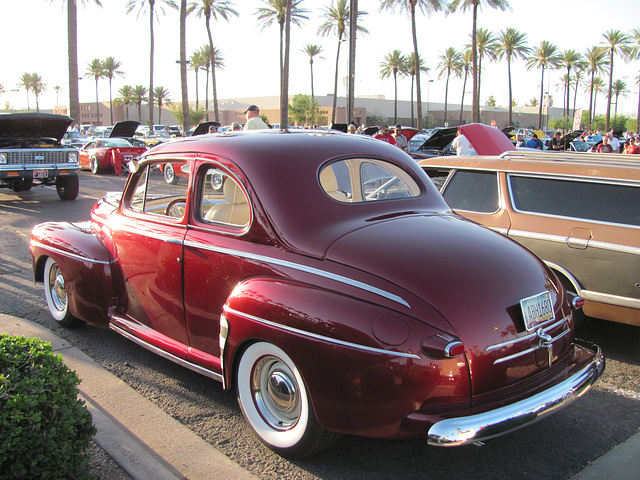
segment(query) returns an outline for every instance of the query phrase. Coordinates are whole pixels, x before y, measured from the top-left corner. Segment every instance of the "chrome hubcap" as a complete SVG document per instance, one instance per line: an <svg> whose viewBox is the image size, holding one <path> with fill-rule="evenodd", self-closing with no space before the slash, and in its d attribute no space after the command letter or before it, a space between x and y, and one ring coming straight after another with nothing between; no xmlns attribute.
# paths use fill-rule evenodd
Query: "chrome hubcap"
<svg viewBox="0 0 640 480"><path fill-rule="evenodd" d="M66 310L67 298L64 279L57 265L55 265L51 268L49 282L52 302L53 302L57 310L62 311Z"/></svg>
<svg viewBox="0 0 640 480"><path fill-rule="evenodd" d="M293 373L284 362L275 357L269 356L262 358L256 363L252 377L252 391L255 404L262 418L273 428L277 430L287 430L295 426L300 416L300 396L297 382Z"/></svg>

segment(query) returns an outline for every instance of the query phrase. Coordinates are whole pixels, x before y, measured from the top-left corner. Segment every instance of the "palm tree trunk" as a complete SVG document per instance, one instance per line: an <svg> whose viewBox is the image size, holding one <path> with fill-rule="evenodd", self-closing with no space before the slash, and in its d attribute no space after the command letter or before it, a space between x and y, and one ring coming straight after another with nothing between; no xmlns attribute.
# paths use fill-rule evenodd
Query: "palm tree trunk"
<svg viewBox="0 0 640 480"><path fill-rule="evenodd" d="M444 122L445 126L447 124L448 98L448 88L450 77L450 69L448 69L447 74L447 78L445 86L445 93L444 118Z"/></svg>
<svg viewBox="0 0 640 480"><path fill-rule="evenodd" d="M468 68L465 68L465 74L463 84L462 98L461 101L460 114L459 121L461 125L463 122L463 117L464 101L465 95L466 85L468 74Z"/></svg>
<svg viewBox="0 0 640 480"><path fill-rule="evenodd" d="M415 126L414 105L414 77L416 76L412 76L411 81L410 103L411 107L411 126L413 127Z"/></svg>
<svg viewBox="0 0 640 480"><path fill-rule="evenodd" d="M606 121L606 125L605 130L608 132L610 129L611 104L611 100L613 83L613 79L614 53L612 47L610 50L610 69L609 84L607 98Z"/></svg>
<svg viewBox="0 0 640 480"><path fill-rule="evenodd" d="M109 101L110 109L110 125L114 125L113 118L113 110L112 91L112 79L110 76L109 81Z"/></svg>
<svg viewBox="0 0 640 480"><path fill-rule="evenodd" d="M594 107L593 103L594 97L594 84L595 72L592 71L591 75L590 96L589 113L588 117L587 130L590 130L590 124L592 119L594 115L593 109ZM639 103L639 110L640 108L640 101Z"/></svg>
<svg viewBox="0 0 640 480"><path fill-rule="evenodd" d="M149 95L149 99L148 106L149 110L148 119L150 128L153 128L154 120L154 102L153 81L154 59L154 33L153 26L154 8L155 0L149 0L150 6L150 62Z"/></svg>
<svg viewBox="0 0 640 480"><path fill-rule="evenodd" d="M183 132L187 132L190 127L190 114L188 98L187 70L186 47L186 27L187 5L187 0L181 0L180 11L180 67L181 89L182 110L183 120Z"/></svg>
<svg viewBox="0 0 640 480"><path fill-rule="evenodd" d="M75 123L80 124L81 122L79 98L78 77L77 42L77 5L75 1L67 1L68 31L68 53L69 63L68 67L69 87L69 101L70 107L69 116L73 118Z"/></svg>
<svg viewBox="0 0 640 480"><path fill-rule="evenodd" d="M209 43L210 48L211 64L212 90L213 94L214 112L214 119L216 122L219 121L219 114L217 98L217 93L215 72L216 68L215 54L215 50L213 44L211 31L210 26L210 19L208 16L206 19L206 25Z"/></svg>
<svg viewBox="0 0 640 480"><path fill-rule="evenodd" d="M397 123L397 97L398 99L397 90L397 75L394 71L394 122L393 122L395 126Z"/></svg>
<svg viewBox="0 0 640 480"><path fill-rule="evenodd" d="M507 56L508 74L508 80L509 98L508 103L509 101L508 110L508 125L513 125L512 114L513 110L512 89L512 83L511 68L510 56Z"/></svg>
<svg viewBox="0 0 640 480"><path fill-rule="evenodd" d="M420 59L418 50L416 26L415 13L415 2L410 2L410 12L412 28L412 35L414 50L414 56L415 64L414 66L416 74L416 92L417 114L417 127L419 131L422 127L422 106L421 95L420 72Z"/></svg>
<svg viewBox="0 0 640 480"><path fill-rule="evenodd" d="M208 101L209 97L208 96L209 92L208 88L209 82L209 68L207 68L206 71L205 93L205 105L206 117L206 121L209 121L209 112Z"/></svg>
<svg viewBox="0 0 640 480"><path fill-rule="evenodd" d="M477 43L477 16L478 2L474 0L472 19L472 66L473 88L472 123L479 122L480 117L479 94L478 64Z"/></svg>
<svg viewBox="0 0 640 480"><path fill-rule="evenodd" d="M335 123L336 119L337 97L338 82L339 64L340 47L342 42L342 34L339 35L338 44L336 58L336 62L334 84L334 88L332 104L332 108L331 123Z"/></svg>
<svg viewBox="0 0 640 480"><path fill-rule="evenodd" d="M638 105L637 116L636 129L636 133L640 133L640 88L639 90Z"/></svg>
<svg viewBox="0 0 640 480"><path fill-rule="evenodd" d="M310 66L311 82L311 86L312 100L314 100L314 90L313 71L313 59L311 59L310 62Z"/></svg>
<svg viewBox="0 0 640 480"><path fill-rule="evenodd" d="M540 96L539 108L538 125L538 130L541 130L542 126L542 116L544 85L544 65L542 65L541 85Z"/></svg>
<svg viewBox="0 0 640 480"><path fill-rule="evenodd" d="M100 114L99 109L98 90L98 78L97 75L95 80L96 86L96 125L100 125Z"/></svg>
<svg viewBox="0 0 640 480"><path fill-rule="evenodd" d="M288 130L288 92L289 70L290 40L291 39L290 35L292 0L287 0L285 19L285 43L284 60L282 72L282 84L280 104L281 114L280 122L281 126L281 129Z"/></svg>

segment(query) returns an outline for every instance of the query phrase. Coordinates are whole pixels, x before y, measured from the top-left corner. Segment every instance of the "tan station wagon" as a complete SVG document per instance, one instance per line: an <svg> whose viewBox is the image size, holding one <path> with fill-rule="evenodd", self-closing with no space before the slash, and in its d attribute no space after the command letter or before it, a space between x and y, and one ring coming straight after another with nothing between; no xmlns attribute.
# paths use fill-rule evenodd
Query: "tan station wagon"
<svg viewBox="0 0 640 480"><path fill-rule="evenodd" d="M502 233L525 246L546 262L569 289L585 299L584 314L593 317L640 326L640 159L630 155L547 152L516 150L503 133L492 127L474 124L459 127L479 155L438 157L426 159L415 158L440 188L446 202L459 214Z"/></svg>

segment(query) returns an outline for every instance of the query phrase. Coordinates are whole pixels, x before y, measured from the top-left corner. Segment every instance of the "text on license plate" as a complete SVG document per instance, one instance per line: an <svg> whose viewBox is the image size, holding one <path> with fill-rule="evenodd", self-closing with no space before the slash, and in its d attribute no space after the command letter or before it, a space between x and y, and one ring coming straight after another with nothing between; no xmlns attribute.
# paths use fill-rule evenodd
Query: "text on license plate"
<svg viewBox="0 0 640 480"><path fill-rule="evenodd" d="M549 291L520 300L520 303L524 319L526 330L532 330L537 325L554 317L553 306L550 293Z"/></svg>
<svg viewBox="0 0 640 480"><path fill-rule="evenodd" d="M36 170L34 171L33 172L33 178L47 178L48 176L48 171L46 170Z"/></svg>

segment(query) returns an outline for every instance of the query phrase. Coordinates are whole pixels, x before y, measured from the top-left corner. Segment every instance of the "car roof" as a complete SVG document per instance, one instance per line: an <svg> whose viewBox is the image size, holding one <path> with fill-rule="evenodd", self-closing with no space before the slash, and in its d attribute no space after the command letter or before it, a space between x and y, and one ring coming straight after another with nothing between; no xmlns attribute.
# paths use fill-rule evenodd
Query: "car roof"
<svg viewBox="0 0 640 480"><path fill-rule="evenodd" d="M469 169L489 171L500 171L533 174L550 174L562 176L576 176L594 179L607 179L611 180L640 182L640 160L631 155L617 154L604 154L572 152L515 151L511 151L498 156L462 156L430 158L418 161L419 165L423 167L431 166L441 168Z"/></svg>
<svg viewBox="0 0 640 480"><path fill-rule="evenodd" d="M247 187L253 191L272 225L276 225L279 237L291 247L312 255L322 256L333 241L354 230L368 225L374 220L402 213L451 211L425 174L414 160L397 147L366 136L316 130L299 130L287 132L279 130L259 130L252 132L229 132L188 137L154 147L143 155L141 166L158 155L165 159L169 156L184 157L197 153L199 158L217 160L239 176L245 176ZM332 160L361 157L384 159L401 166L418 182L424 194L413 198L361 203L342 203L330 198L320 187L319 176L321 168Z"/></svg>

